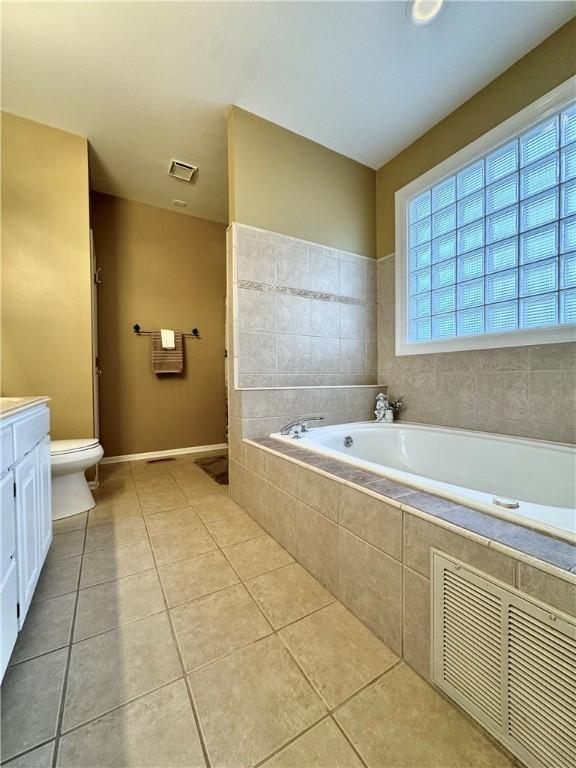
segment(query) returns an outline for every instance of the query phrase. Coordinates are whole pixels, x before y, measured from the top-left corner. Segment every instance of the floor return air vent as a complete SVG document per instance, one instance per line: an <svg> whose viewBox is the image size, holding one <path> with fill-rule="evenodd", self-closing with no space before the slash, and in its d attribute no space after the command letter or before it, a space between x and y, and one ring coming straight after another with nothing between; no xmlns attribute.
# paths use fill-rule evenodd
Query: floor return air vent
<svg viewBox="0 0 576 768"><path fill-rule="evenodd" d="M573 768L576 764L576 621L539 601L528 598L517 590L439 552L433 552L432 671L433 681L528 766L536 768Z"/></svg>

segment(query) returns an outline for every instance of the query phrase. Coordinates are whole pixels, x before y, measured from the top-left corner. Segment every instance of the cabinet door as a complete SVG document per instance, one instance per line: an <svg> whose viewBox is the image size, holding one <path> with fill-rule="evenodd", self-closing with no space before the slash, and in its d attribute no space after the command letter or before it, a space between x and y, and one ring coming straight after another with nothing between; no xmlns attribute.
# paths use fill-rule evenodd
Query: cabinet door
<svg viewBox="0 0 576 768"><path fill-rule="evenodd" d="M18 596L20 608L19 626L22 627L40 573L39 548L38 543L39 537L38 524L39 490L37 459L36 451L32 451L21 461L15 467L16 493L16 524L17 546Z"/></svg>
<svg viewBox="0 0 576 768"><path fill-rule="evenodd" d="M17 605L17 572L15 560L12 559L9 567L3 578L0 582L0 681L1 681L8 663L17 638L18 630Z"/></svg>
<svg viewBox="0 0 576 768"><path fill-rule="evenodd" d="M15 523L14 472L10 470L0 481L0 582L3 578L15 555L16 544Z"/></svg>
<svg viewBox="0 0 576 768"><path fill-rule="evenodd" d="M39 566L41 569L52 540L52 507L50 442L49 438L45 438L37 447L35 451L37 458L38 484L39 493L38 498L38 550Z"/></svg>
<svg viewBox="0 0 576 768"><path fill-rule="evenodd" d="M17 607L17 578L15 552L16 548L15 519L14 474L11 470L0 481L0 681L6 668L16 640L18 630Z"/></svg>

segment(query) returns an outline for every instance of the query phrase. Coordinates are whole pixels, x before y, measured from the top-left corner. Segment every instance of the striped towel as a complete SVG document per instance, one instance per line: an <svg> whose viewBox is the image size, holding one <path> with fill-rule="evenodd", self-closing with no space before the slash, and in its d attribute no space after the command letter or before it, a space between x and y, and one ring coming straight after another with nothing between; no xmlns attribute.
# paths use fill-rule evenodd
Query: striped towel
<svg viewBox="0 0 576 768"><path fill-rule="evenodd" d="M181 374L183 370L183 341L181 333L175 333L175 348L168 350L162 348L161 331L151 331L151 357L152 369L155 374L161 374L170 373Z"/></svg>

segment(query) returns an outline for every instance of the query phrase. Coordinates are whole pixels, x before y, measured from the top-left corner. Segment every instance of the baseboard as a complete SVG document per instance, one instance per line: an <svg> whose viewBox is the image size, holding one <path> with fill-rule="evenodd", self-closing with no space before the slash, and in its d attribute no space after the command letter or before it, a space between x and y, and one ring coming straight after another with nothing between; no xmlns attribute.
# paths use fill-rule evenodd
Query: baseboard
<svg viewBox="0 0 576 768"><path fill-rule="evenodd" d="M105 456L100 462L101 465L125 462L158 458L177 456L186 454L205 453L227 450L228 443L198 446L160 451L116 456Z"/></svg>

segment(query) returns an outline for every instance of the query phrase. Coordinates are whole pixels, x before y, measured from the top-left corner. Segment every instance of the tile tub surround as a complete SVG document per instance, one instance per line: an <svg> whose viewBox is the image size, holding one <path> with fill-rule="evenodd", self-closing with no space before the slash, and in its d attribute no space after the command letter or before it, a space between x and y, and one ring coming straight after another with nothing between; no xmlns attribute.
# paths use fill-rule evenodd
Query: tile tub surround
<svg viewBox="0 0 576 768"><path fill-rule="evenodd" d="M378 260L378 380L387 384L392 396L404 395L407 405L404 416L408 421L462 428L569 443L576 443L576 342L495 349L401 356L395 356L395 258L394 254Z"/></svg>
<svg viewBox="0 0 576 768"><path fill-rule="evenodd" d="M41 578L45 588L35 599L2 688L2 764L15 768L85 768L96 766L139 768L156 766L252 768L257 765L297 768L319 765L337 768L397 768L398 764L426 768L421 755L405 747L415 731L430 756L430 764L485 765L511 768L512 762L466 717L423 681L303 567L185 456L175 462L116 464L102 468L102 485L96 492L97 506L87 514L56 523L57 536L79 531L84 541L82 552L48 560ZM302 491L307 502L328 512L334 499L327 486L311 484ZM438 733L437 716L438 711L457 735L447 752L445 732ZM132 561L125 547L130 545L140 548L146 545L154 560ZM368 698L377 707L380 720L363 729ZM87 557L97 584L78 589ZM75 579L54 576L67 561L74 564ZM184 507L174 493L174 482L187 497ZM290 490L290 478L279 471L278 482ZM213 537L213 548L199 555L198 541L204 546ZM100 551L98 570L91 556ZM385 724L393 720L398 736Z"/></svg>
<svg viewBox="0 0 576 768"><path fill-rule="evenodd" d="M566 613L576 616L576 546L390 481L381 476L269 437L244 442L243 463L231 460L231 494L262 527L376 635L426 679L430 679L430 572L431 548L439 549Z"/></svg>
<svg viewBox="0 0 576 768"><path fill-rule="evenodd" d="M376 384L368 385L363 360L357 360L349 373L343 374L325 357L331 347L340 350L340 333L342 329L344 347L354 349L355 356L367 338L375 338L375 261L338 252L295 239L234 223L227 230L227 282L229 317L232 321L227 324L228 371L229 455L242 463L244 447L241 439L267 436L291 420L312 415L323 415L328 425L372 419L376 395L386 389ZM299 361L298 339L314 353L314 373L276 373L276 339L282 339L282 360ZM274 372L238 375L243 353L240 345L248 343L249 352L269 361ZM239 288L239 279L259 284L249 287ZM252 299L248 304L242 302L242 296ZM312 291L308 297L299 294Z"/></svg>
<svg viewBox="0 0 576 768"><path fill-rule="evenodd" d="M229 381L229 452L231 457L238 459L243 450L242 438L261 438L280 430L282 426L295 419L313 415L324 416L323 425L349 423L374 419L375 399L379 392L386 392L386 388L378 386L326 387L312 387L281 389L235 390Z"/></svg>
<svg viewBox="0 0 576 768"><path fill-rule="evenodd" d="M286 236L234 223L228 239L229 256L231 311L234 340L234 380L237 388L367 384L376 382L377 371L376 324L376 260Z"/></svg>

